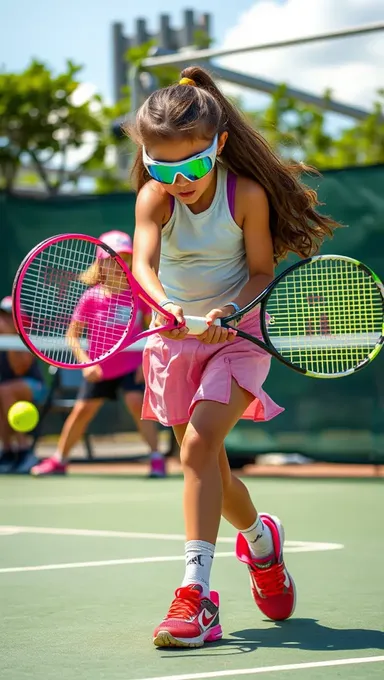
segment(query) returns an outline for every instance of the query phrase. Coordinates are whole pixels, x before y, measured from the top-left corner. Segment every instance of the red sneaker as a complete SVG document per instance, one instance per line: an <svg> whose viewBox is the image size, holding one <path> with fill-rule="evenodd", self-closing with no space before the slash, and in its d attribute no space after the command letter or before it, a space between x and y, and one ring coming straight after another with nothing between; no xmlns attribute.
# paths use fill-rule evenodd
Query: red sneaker
<svg viewBox="0 0 384 680"><path fill-rule="evenodd" d="M242 562L247 564L250 576L252 594L255 602L264 615L275 621L287 619L293 614L296 602L296 593L294 581L286 569L283 557L284 529L279 519L263 512L260 517L264 523L271 531L273 540L274 552L271 556L265 559L255 559L251 553L247 540L241 533L238 534L236 544L236 556Z"/></svg>
<svg viewBox="0 0 384 680"><path fill-rule="evenodd" d="M51 457L44 460L38 464L31 468L30 473L34 476L56 475L65 474L67 470L67 464L60 462L56 457Z"/></svg>
<svg viewBox="0 0 384 680"><path fill-rule="evenodd" d="M178 588L175 593L175 597L165 618L154 632L153 643L158 647L201 647L206 642L216 641L222 639L222 629L219 623L219 594L215 591L211 591L209 598L202 596L202 587L197 584Z"/></svg>

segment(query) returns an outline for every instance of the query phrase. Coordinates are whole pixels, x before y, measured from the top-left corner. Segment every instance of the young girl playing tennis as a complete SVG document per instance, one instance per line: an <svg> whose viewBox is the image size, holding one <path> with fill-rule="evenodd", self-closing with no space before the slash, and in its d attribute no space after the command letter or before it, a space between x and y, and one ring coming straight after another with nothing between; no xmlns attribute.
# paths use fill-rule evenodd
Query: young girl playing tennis
<svg viewBox="0 0 384 680"><path fill-rule="evenodd" d="M165 477L165 457L157 450L157 431L155 423L140 419L143 402L144 383L142 369L142 351L119 353L100 364L83 369L83 378L74 407L67 419L59 439L55 455L34 466L30 472L35 476L40 476L66 473L71 450L106 400L117 400L118 390L123 392L125 405L132 415L139 431L151 451L150 464L150 477ZM98 338L103 340L112 322L121 324L121 332L125 327L129 317L130 294L124 289L125 279L105 251L99 248L98 259L80 278L88 287L75 309L69 331L74 349L79 355L85 352L79 347L78 339L86 327L90 355L97 349ZM130 267L132 258L132 243L128 234L118 231L110 231L100 236L100 240L118 253ZM150 316L150 308L142 301L136 321L137 333L144 328ZM87 362L86 355L82 357Z"/></svg>
<svg viewBox="0 0 384 680"><path fill-rule="evenodd" d="M299 182L302 165L283 165L266 143L218 89L209 75L199 67L190 67L183 71L179 84L155 91L138 111L134 128L129 131L139 146L133 176L138 190L133 271L139 282L154 299L182 322L185 315L205 316L208 322L236 311L257 296L274 278L274 265L291 251L303 256L310 255L337 224L316 212L316 194ZM154 633L154 645L197 647L221 637L217 592L210 591L210 575L221 514L237 529L236 555L249 569L253 599L264 615L275 621L291 617L296 599L294 582L285 566L283 556L284 530L279 518L265 513L258 514L243 482L231 474L223 440L241 417L265 422L283 411L261 388L271 367L269 355L226 329L212 325L201 336L187 337L187 328L151 336L147 342L143 364L147 384L142 415L173 427L181 449L181 460L184 477L184 514L186 534L184 577L167 614ZM240 327L254 335L259 329L259 310L245 315Z"/></svg>

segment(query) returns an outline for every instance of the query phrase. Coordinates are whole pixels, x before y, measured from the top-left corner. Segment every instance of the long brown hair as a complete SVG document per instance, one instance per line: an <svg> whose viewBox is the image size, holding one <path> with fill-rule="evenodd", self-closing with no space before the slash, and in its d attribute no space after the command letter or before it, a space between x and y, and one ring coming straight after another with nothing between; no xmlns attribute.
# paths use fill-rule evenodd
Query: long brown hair
<svg viewBox="0 0 384 680"><path fill-rule="evenodd" d="M139 145L132 171L133 184L137 192L151 179L142 161L142 146L148 146L155 140L173 140L187 136L193 139L212 139L216 133L228 132L228 138L218 161L234 173L257 181L267 193L270 207L270 225L276 262L286 257L290 250L306 258L316 252L326 236L331 236L334 228L339 226L334 220L317 212L316 208L319 204L316 192L300 182L300 174L314 169L295 162L284 163L273 151L261 134L252 128L243 115L221 92L208 72L198 66L192 66L183 70L181 76L192 80L196 84L179 84L160 89L151 94L138 111L134 125L127 125L124 130Z"/></svg>

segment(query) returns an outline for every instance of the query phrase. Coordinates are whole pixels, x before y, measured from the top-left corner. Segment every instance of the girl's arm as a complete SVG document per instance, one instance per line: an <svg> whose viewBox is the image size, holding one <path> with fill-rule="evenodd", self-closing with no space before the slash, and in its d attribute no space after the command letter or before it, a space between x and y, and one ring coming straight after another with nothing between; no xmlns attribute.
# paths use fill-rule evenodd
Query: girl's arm
<svg viewBox="0 0 384 680"><path fill-rule="evenodd" d="M81 347L80 340L86 324L77 320L73 320L69 325L66 336L67 342L76 358L79 363L88 363L90 360L88 353ZM99 382L103 377L103 372L100 364L95 364L95 365L87 367L82 370L83 376L90 382Z"/></svg>
<svg viewBox="0 0 384 680"><path fill-rule="evenodd" d="M166 295L157 275L160 261L161 231L164 218L167 197L153 190L147 183L138 194L135 211L136 223L135 227L132 269L133 275L148 294L158 303L165 299Z"/></svg>
<svg viewBox="0 0 384 680"><path fill-rule="evenodd" d="M241 224L243 229L245 249L249 273L249 279L236 298L227 302L234 302L241 308L253 300L274 279L274 261L273 244L269 226L269 205L267 196L263 188L254 181L244 178L238 178L236 196L235 216L237 224ZM225 338L221 328L221 337L216 326L211 326L198 338L204 342L209 343L226 340L233 340L235 336L229 335ZM213 309L207 315L207 319L213 321L218 318L227 316L235 311L230 304L220 309Z"/></svg>
<svg viewBox="0 0 384 680"><path fill-rule="evenodd" d="M137 281L153 300L160 303L167 298L166 294L158 278L161 243L161 230L166 218L166 212L169 205L169 195L153 189L150 183L146 183L139 193L136 204L136 221L134 237L132 272ZM173 314L181 324L185 320L180 306L168 304L166 309ZM187 329L178 329L164 335L168 337L181 339L187 333Z"/></svg>
<svg viewBox="0 0 384 680"><path fill-rule="evenodd" d="M72 318L67 329L66 335L66 339L76 358L79 363L89 363L90 357L86 350L81 347L81 338L87 326L86 320L93 317L96 311L94 304L94 300L92 296L92 289L90 288L82 295L72 314Z"/></svg>
<svg viewBox="0 0 384 680"><path fill-rule="evenodd" d="M81 337L86 324L81 322L76 319L69 324L68 329L66 335L66 339L68 344L76 358L79 363L88 363L90 360L90 358L86 351L81 347L80 340Z"/></svg>
<svg viewBox="0 0 384 680"><path fill-rule="evenodd" d="M245 248L249 273L249 280L233 302L243 307L257 297L274 278L274 260L273 243L269 225L269 204L265 190L258 184L250 179L239 178L236 199L241 209L240 216L243 229Z"/></svg>

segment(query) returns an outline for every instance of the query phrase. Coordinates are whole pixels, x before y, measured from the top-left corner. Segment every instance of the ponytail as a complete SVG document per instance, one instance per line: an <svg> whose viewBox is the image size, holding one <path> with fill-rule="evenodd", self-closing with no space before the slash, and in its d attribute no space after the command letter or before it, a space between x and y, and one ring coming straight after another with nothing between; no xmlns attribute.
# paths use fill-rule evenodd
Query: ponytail
<svg viewBox="0 0 384 680"><path fill-rule="evenodd" d="M228 138L218 161L235 174L255 181L263 187L268 197L270 208L270 228L273 240L275 261L283 260L290 251L306 258L317 251L326 236L330 237L338 224L332 219L317 212L318 201L316 192L301 182L300 177L302 173L313 169L295 162L285 163L276 155L262 135L252 128L238 108L227 99L207 71L198 66L190 66L181 72L182 83L155 91L138 111L134 127L129 132L138 144L147 146L156 139L173 140L184 137L212 140L216 133L228 132ZM142 160L142 148L139 148L134 162L132 176L135 187L138 191L150 179Z"/></svg>

